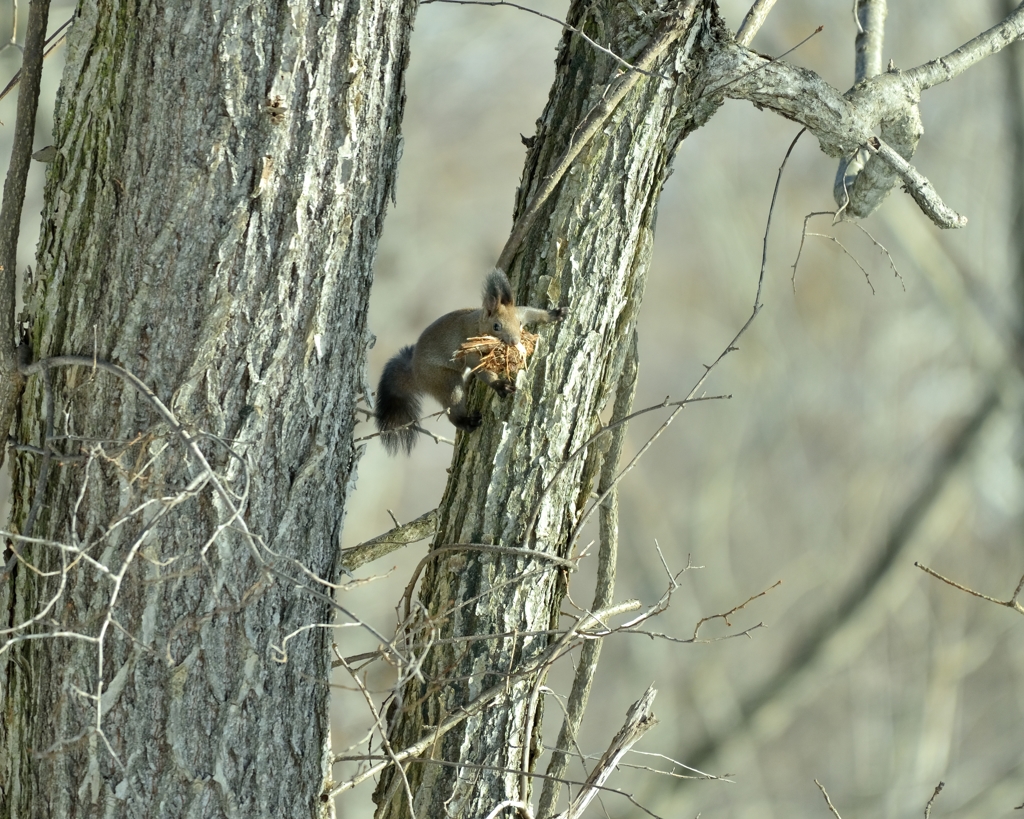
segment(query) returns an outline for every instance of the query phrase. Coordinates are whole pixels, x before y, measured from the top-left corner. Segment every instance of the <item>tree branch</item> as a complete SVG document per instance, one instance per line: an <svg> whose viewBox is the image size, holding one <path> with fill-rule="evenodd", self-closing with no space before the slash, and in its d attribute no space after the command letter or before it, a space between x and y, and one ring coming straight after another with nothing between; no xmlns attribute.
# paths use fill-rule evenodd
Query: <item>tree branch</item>
<svg viewBox="0 0 1024 819"><path fill-rule="evenodd" d="M903 73L905 80L914 83L919 92L954 78L983 59L998 52L1024 35L1024 2L1001 22L944 56L930 61Z"/></svg>
<svg viewBox="0 0 1024 819"><path fill-rule="evenodd" d="M882 72L882 52L884 37L884 23L887 13L887 0L855 0L855 11L858 27L858 32L855 42L855 83L876 76Z"/></svg>
<svg viewBox="0 0 1024 819"><path fill-rule="evenodd" d="M754 37L762 26L767 16L775 4L776 0L756 0L748 12L737 32L735 39L737 43L745 47L749 46Z"/></svg>
<svg viewBox="0 0 1024 819"><path fill-rule="evenodd" d="M23 378L18 371L15 324L17 249L28 174L31 160L49 6L49 0L33 0L30 7L17 109L11 158L0 209L0 436L6 437L13 420L15 405L23 383ZM4 462L6 451L6 445L0 451L0 467Z"/></svg>
<svg viewBox="0 0 1024 819"><path fill-rule="evenodd" d="M749 101L806 125L818 139L823 151L842 160L833 190L840 209L860 218L872 213L900 178L924 211L940 228L961 227L967 220L945 205L925 177L909 166L923 131L918 104L922 91L955 77L985 57L990 56L1024 35L1024 3L998 24L947 55L908 70L879 73L885 2L862 0L857 5L858 21L863 31L858 35L856 72L859 84L843 95L812 71L760 56L731 41L725 42L709 62L709 75L716 86L712 92ZM871 157L866 152L876 129L893 151L875 150Z"/></svg>
<svg viewBox="0 0 1024 819"><path fill-rule="evenodd" d="M599 791L616 767L618 763L638 740L656 725L657 721L652 712L653 704L657 691L651 685L642 697L629 708L626 721L617 733L608 748L595 766L583 787L564 812L558 815L557 819L569 819L580 816Z"/></svg>
<svg viewBox="0 0 1024 819"><path fill-rule="evenodd" d="M896 173L903 181L907 191L925 214L940 228L959 228L967 224L967 218L953 210L944 204L929 181L892 148L876 136L867 142L869 150L881 157Z"/></svg>
<svg viewBox="0 0 1024 819"><path fill-rule="evenodd" d="M433 536L437 527L437 509L434 509L406 523L396 527L383 534L355 546L341 551L341 561L344 568L349 571L385 556L405 546Z"/></svg>
<svg viewBox="0 0 1024 819"><path fill-rule="evenodd" d="M470 716L479 712L496 700L511 693L515 683L529 678L561 656L569 649L583 627L595 622L601 623L610 613L606 611L597 611L583 618L535 658L497 684L483 691L470 702L460 706L458 710L438 725L419 741L396 752L386 761L379 762L347 781L338 784L328 795L332 798L375 776L390 765L400 763L423 752L437 743L439 739ZM620 611L620 605L611 608L613 613Z"/></svg>

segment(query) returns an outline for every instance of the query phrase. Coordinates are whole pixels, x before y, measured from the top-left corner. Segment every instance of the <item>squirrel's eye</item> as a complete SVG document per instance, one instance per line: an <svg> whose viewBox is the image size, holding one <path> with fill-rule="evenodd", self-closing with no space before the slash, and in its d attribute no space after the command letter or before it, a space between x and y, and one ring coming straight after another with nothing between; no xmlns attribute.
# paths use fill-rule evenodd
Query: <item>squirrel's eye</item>
<svg viewBox="0 0 1024 819"><path fill-rule="evenodd" d="M497 332L501 330L501 324L496 322L493 326L493 330Z"/></svg>

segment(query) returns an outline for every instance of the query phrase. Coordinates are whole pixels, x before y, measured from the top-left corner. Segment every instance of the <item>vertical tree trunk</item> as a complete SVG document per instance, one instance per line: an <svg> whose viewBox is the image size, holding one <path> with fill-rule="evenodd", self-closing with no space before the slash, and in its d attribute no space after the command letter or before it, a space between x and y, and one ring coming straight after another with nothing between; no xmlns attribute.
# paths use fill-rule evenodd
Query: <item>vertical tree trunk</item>
<svg viewBox="0 0 1024 819"><path fill-rule="evenodd" d="M614 393L639 309L650 258L658 198L680 139L708 118L716 105L698 106L691 84L703 59L706 40L719 25L712 3L682 3L687 30L652 69L670 80L644 76L585 149L554 194L511 269L522 303L569 306L571 317L548 330L516 396L504 402L477 387L475 399L486 420L480 431L460 436L440 512L438 536L422 574L418 625L411 636L423 652L422 679L408 680L392 707L390 745L395 751L434 736L429 749L406 765L410 794L393 766L383 773L375 795L379 817L482 816L505 800L527 800L518 771L532 768L540 724L526 737L536 673L508 681L549 646L552 638L535 633L559 627L566 557L599 470L606 441L598 442L555 474L600 426L599 414ZM527 160L516 209L521 212L592 107L600 102L608 84L623 70L620 64L570 32L566 34L558 58L556 79ZM634 60L671 20L649 3L638 17L635 4L603 0L573 3L568 21L628 60ZM436 728L467 710L469 715L445 732ZM529 548L535 553L514 555L489 546ZM489 704L483 709L472 707L482 696Z"/></svg>
<svg viewBox="0 0 1024 819"><path fill-rule="evenodd" d="M35 356L80 354L119 364L145 381L176 418L175 422L116 372L85 366L37 368L23 402L18 438L76 458L21 453L15 460L15 524L47 542L14 542L21 557L1 592L7 652L0 656L4 718L0 724L0 774L5 816L288 817L330 815L328 693L330 629L302 627L331 622L330 589L317 581L337 580L336 542L353 470L354 406L362 390L368 295L373 258L395 172L413 0L307 3L137 3L83 3L68 39L67 64L56 111L56 158L49 168L36 280L29 295ZM48 435L46 409L52 397L55 429Z"/></svg>

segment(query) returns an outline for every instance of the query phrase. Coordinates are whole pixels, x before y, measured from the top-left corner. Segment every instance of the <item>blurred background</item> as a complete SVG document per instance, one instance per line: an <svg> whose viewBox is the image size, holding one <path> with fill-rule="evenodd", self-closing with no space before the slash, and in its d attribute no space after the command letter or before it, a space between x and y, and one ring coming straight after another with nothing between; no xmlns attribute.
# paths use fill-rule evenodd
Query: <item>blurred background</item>
<svg viewBox="0 0 1024 819"><path fill-rule="evenodd" d="M661 816L827 816L816 777L843 816L917 817L940 780L947 784L933 807L934 816L1009 817L1024 798L1024 625L1019 614L954 589L914 568L915 560L976 590L1006 601L1023 573L1021 453L1023 379L1016 365L1023 231L1019 222L1022 111L1012 47L923 97L924 137L914 161L948 203L971 220L960 232L939 232L900 191L862 225L889 256L856 226L813 218L795 278L792 273L806 213L831 209L835 163L805 134L787 165L770 234L763 312L706 386L733 398L688 407L622 484L618 598L655 602L668 584L656 547L674 570L693 564L654 630L686 639L701 618L729 610L781 580L782 584L731 617L702 627L701 636L720 637L764 623L749 636L692 646L625 634L607 640L579 746L599 756L632 702L654 682L659 725L637 746L730 779L693 782L624 767L609 781ZM511 8L435 4L420 8L414 33L397 200L386 220L369 314L376 343L368 358L367 383L374 386L385 361L440 314L479 303L480 285L507 237L524 151L519 134L532 136L553 76L559 25ZM728 103L682 145L660 204L654 260L639 324L641 368L636 408L685 395L752 310L767 214L778 166L798 126L747 104ZM410 458L388 458L376 438L367 444L345 524L344 547L377 535L437 506L452 450L423 438ZM855 25L850 2L787 0L772 12L752 47L780 55L823 24L825 30L787 57L844 90L852 83ZM905 0L890 7L883 60L907 68L950 51L1005 16L1005 0ZM344 604L387 635L396 627L395 605L428 545L422 542L366 567L358 576L380 578L346 595ZM337 750L365 741L370 719L361 694L339 674L334 727ZM42 165L30 177L20 263L32 263L41 205ZM46 65L49 102L41 104L37 145L50 144L52 102L64 58L58 53ZM370 782L339 800L341 817L371 817ZM655 412L630 426L626 458L636 451L664 419ZM337 642L346 655L375 649L374 639L355 629L340 629ZM640 812L624 798L607 794L589 815L636 816ZM15 95L0 102L0 151L8 157ZM591 599L593 566L583 566L569 591L584 606ZM737 28L748 0L720 0L728 25ZM387 691L393 672L381 663L367 677L374 691ZM0 52L2 76L13 76L21 55L11 47ZM551 744L560 723L558 707L549 701L544 739ZM672 770L666 759L634 754L630 764ZM532 7L561 18L568 3L533 0ZM567 663L548 682L565 694L573 671ZM71 15L71 3L53 3L51 29ZM0 16L0 43L10 28L7 14ZM453 438L448 422L436 422L437 433Z"/></svg>

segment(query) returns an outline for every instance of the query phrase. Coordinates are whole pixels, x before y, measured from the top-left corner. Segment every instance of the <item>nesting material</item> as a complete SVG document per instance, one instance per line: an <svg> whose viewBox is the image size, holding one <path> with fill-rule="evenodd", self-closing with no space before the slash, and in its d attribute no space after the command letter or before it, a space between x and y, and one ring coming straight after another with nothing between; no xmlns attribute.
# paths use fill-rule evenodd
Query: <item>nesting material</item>
<svg viewBox="0 0 1024 819"><path fill-rule="evenodd" d="M495 337L489 335L468 338L453 355L453 360L468 363L473 360L470 356L479 356L479 362L472 369L473 374L484 369L513 382L518 371L525 368L527 357L534 352L539 336L522 329L521 334L521 347L507 344Z"/></svg>

